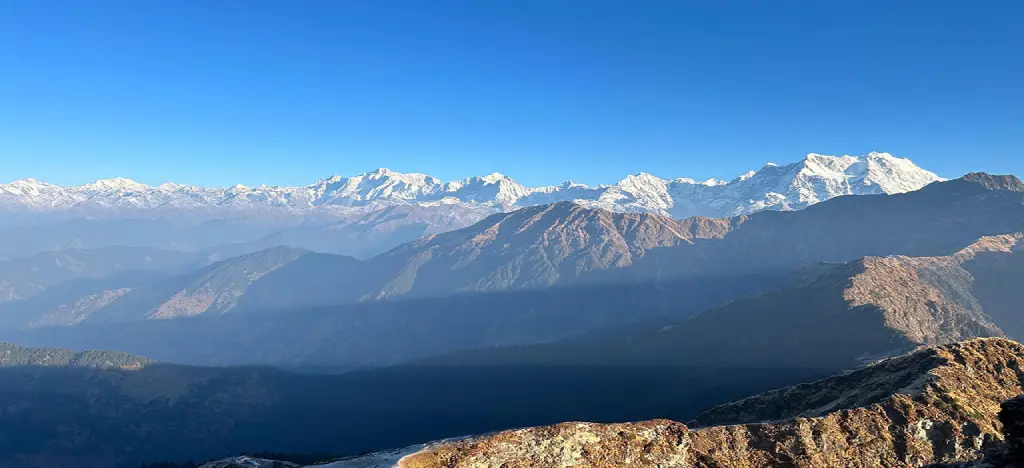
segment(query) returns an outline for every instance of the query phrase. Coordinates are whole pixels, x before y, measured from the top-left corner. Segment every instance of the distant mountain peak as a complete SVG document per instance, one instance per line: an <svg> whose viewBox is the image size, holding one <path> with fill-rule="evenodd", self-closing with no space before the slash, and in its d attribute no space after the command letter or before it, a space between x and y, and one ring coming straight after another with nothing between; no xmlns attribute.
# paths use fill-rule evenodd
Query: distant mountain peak
<svg viewBox="0 0 1024 468"><path fill-rule="evenodd" d="M334 175L321 179L315 183L309 186L315 186L321 184L331 184L339 182L345 179L343 176L337 175Z"/></svg>
<svg viewBox="0 0 1024 468"><path fill-rule="evenodd" d="M560 184L557 188L564 190L576 188L583 188L585 189L590 187L585 184L577 183L571 180L566 180Z"/></svg>
<svg viewBox="0 0 1024 468"><path fill-rule="evenodd" d="M849 158L851 157L847 155L837 156L831 155L827 155L819 153L810 152L805 155L804 161L825 160L831 160Z"/></svg>
<svg viewBox="0 0 1024 468"><path fill-rule="evenodd" d="M28 179L0 185L0 211L51 213L67 212L74 216L116 217L126 212L152 211L190 213L213 218L276 210L292 215L335 210L339 207L350 207L411 204L426 206L460 203L468 207L499 211L571 200L586 206L621 212L648 212L683 218L692 216L729 217L765 210L795 210L841 195L896 193L916 190L942 178L915 165L909 160L878 151L862 156L832 156L809 152L801 162L781 166L771 163L728 181L711 178L701 181L690 178L665 179L645 172L629 175L613 184L593 187L567 182L557 186L525 187L500 172L445 183L427 174L397 172L384 167L353 177L335 175L306 186L294 187L275 186L212 188L171 184L151 187L126 178L107 179L80 186L59 186Z"/></svg>
<svg viewBox="0 0 1024 468"><path fill-rule="evenodd" d="M372 259L367 266L368 277L383 278L383 286L373 285L368 297L380 297L404 295L428 295L451 290L470 291L517 289L549 286L560 281L571 281L597 271L624 267L641 258L652 249L690 243L691 229L686 222L648 213L616 213L584 206L572 201L560 201L551 204L532 206L505 213L495 214L467 228L425 237Z"/></svg>
<svg viewBox="0 0 1024 468"><path fill-rule="evenodd" d="M487 183L496 183L500 181L508 180L511 181L507 176L498 172L493 172L493 173L480 177L480 179Z"/></svg>
<svg viewBox="0 0 1024 468"><path fill-rule="evenodd" d="M663 181L663 179L654 175L650 173L644 172L640 172L636 174L629 175L625 178L630 179L636 179L648 181Z"/></svg>
<svg viewBox="0 0 1024 468"><path fill-rule="evenodd" d="M88 190L106 190L129 189L136 190L149 188L149 186L137 182L129 178L117 177L118 178L101 179L91 183L80 186L80 188Z"/></svg>

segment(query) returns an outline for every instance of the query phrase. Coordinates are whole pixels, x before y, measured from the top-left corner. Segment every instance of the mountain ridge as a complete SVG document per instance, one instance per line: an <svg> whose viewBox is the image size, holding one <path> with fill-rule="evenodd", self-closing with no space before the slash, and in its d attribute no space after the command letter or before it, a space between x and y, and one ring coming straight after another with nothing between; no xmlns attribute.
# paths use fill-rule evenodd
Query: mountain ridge
<svg viewBox="0 0 1024 468"><path fill-rule="evenodd" d="M770 391L712 409L698 417L700 428L692 429L678 422L663 420L608 424L570 422L549 426L506 431L459 441L429 445L401 458L395 466L406 468L508 466L618 466L636 464L655 466L726 466L747 467L792 466L878 466L907 467L974 460L1002 437L997 417L1001 403L1024 392L1022 366L1024 349L1018 342L993 337L935 347L806 384Z"/></svg>
<svg viewBox="0 0 1024 468"><path fill-rule="evenodd" d="M611 211L656 213L681 218L692 216L724 217L751 213L767 209L780 210L799 209L839 195L878 193L898 193L918 189L941 178L915 165L910 160L876 152L861 156L830 156L810 153L800 162L784 165L769 164L726 182L713 179L698 181L687 178L664 179L645 173L627 176L615 184L592 187L567 181L557 186L526 187L499 173L446 182L425 174L396 172L383 168L352 177L330 176L307 186L293 187L274 186L211 188L167 183L157 186L149 186L124 178L107 179L77 186L62 186L26 179L0 185L0 208L9 211L48 213L66 211L99 214L171 211L257 212L269 209L298 214L322 212L346 215L398 204L434 205L457 204L488 207L499 211L563 201L573 201Z"/></svg>
<svg viewBox="0 0 1024 468"><path fill-rule="evenodd" d="M301 353L286 352L286 342L272 337L287 328L298 343L329 343L332 336L347 336L346 358L342 366L360 365L377 342L352 335L388 336L401 343L392 355L413 358L482 346L540 343L603 326L621 326L632 320L680 320L749 294L778 288L797 270L838 261L822 283L788 289L790 293L761 303L760 308L775 307L795 331L810 323L841 329L863 326L865 340L847 343L848 334L839 333L816 358L845 363L862 353L874 354L972 336L1024 336L1024 321L1014 319L1014 298L999 291L1012 291L1019 255L1008 255L1016 241L989 239L994 245L971 254L960 251L989 235L1024 231L1024 194L957 179L906 194L841 197L796 212L769 212L727 219L691 218L682 221L651 213L615 213L564 202L496 214L472 227L424 237L366 261L324 254L306 254L277 268L274 251L261 251L268 261L250 265L266 273L249 281L244 260L221 263L215 281L198 281L194 274L171 278L155 290L133 282L109 283L67 299L27 326L97 322L105 316L134 320L164 304L189 306L172 315L254 312L235 319L182 322L168 327L193 330L180 336L197 336L195 329L211 325L208 359L240 356L220 337L239 325L261 336L258 341L282 345L264 358L296 363L309 357L304 346ZM44 346L105 347L113 340L133 351L172 361L208 363L192 351L154 351L147 342L159 343L159 326L141 326L127 334L153 337L147 340L124 340L106 326L75 329L88 337L82 342L57 329L24 336ZM777 328L758 314L741 314L742 319L723 322L697 317L695 321L749 334L743 345L730 348L731 355L760 343L759 337ZM433 343L394 321L419 324L439 336L456 328L488 339L463 341L452 336ZM780 345L764 346L743 360L754 362L803 339L798 334ZM955 255L964 256L961 262L885 258L894 254L918 257ZM288 323L316 323L318 342ZM621 303L608 296L617 292L645 294L644 299ZM444 324L421 324L430 318L410 318L421 307ZM201 299L215 296L228 299L223 308L205 306ZM888 276L898 277L913 295L900 295ZM324 318L330 309L347 311L345 321ZM632 313L616 315L603 306L613 303ZM835 312L834 316L806 310L809 303ZM648 344L662 343L664 333L652 333ZM862 291L844 299L854 280ZM529 323L545 327L544 333L528 333ZM312 312L270 319L281 311ZM985 281L970 282L971 275L987 275ZM162 348L182 348L174 338ZM683 341L704 342L700 333ZM571 308L579 313L561 314L557 308ZM735 288L726 286L730 277L738 280ZM983 292L976 298L969 293L972 287ZM488 307L491 296L502 305Z"/></svg>

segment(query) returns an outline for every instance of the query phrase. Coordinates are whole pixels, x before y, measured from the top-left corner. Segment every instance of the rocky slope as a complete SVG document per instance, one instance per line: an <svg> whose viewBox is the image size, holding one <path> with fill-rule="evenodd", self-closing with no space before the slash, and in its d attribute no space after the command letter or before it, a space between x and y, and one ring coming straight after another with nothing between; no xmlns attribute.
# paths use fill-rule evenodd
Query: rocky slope
<svg viewBox="0 0 1024 468"><path fill-rule="evenodd" d="M572 200L611 211L649 212L678 217L700 216L725 217L765 210L786 210L799 209L836 196L856 194L897 193L918 189L939 179L936 175L919 168L908 160L883 153L871 153L861 157L812 154L799 162L782 166L770 164L728 182L709 180L701 182L686 178L664 179L643 173L629 176L612 185L593 187L567 182L557 186L528 188L499 173L446 183L425 174L403 173L382 169L351 177L333 176L304 187L256 187L206 188L169 183L153 187L122 178L103 180L80 186L64 187L28 179L0 185L0 209L13 213L26 212L104 216L147 213L166 215L188 212L203 218L271 211L290 214L348 215L354 212L344 208L370 206L378 208L399 204L488 206L500 210Z"/></svg>
<svg viewBox="0 0 1024 468"><path fill-rule="evenodd" d="M370 284L369 297L378 297L408 294L442 294L463 291L497 290L548 286L558 283L569 283L594 271L627 267L653 249L691 243L696 236L715 237L728 231L732 221L701 218L679 221L667 217L642 213L615 213L585 208L571 202L561 202L492 216L466 229L426 237L400 247L367 262L361 274Z"/></svg>
<svg viewBox="0 0 1024 468"><path fill-rule="evenodd" d="M617 424L565 423L553 426L516 430L433 447L402 458L398 466L412 468L440 467L597 466L684 466L760 467L783 466L915 467L931 463L967 461L981 457L981 450L1002 437L997 417L1001 402L1024 392L1024 346L1005 339L980 339L920 351L816 382L769 392L710 410L697 418L697 430L673 421L662 420Z"/></svg>

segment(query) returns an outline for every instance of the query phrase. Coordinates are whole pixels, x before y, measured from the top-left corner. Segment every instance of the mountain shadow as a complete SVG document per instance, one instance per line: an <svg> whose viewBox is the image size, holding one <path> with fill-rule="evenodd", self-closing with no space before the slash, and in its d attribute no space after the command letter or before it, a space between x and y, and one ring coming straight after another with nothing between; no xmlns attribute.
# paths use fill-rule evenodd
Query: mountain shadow
<svg viewBox="0 0 1024 468"><path fill-rule="evenodd" d="M640 324L667 324L745 295L777 287L791 274L783 272L772 274L682 279L674 282L570 286L544 289L461 294L445 297L377 301L311 308L247 309L242 306L230 313L164 320L83 323L74 327L45 327L24 331L1 332L5 339L23 344L81 349L115 349L146 355L168 362L207 365L242 364L270 364L285 367L337 371L380 366L461 350L548 342L573 338L594 339L596 335ZM333 266L339 257L308 254L268 275L284 272L296 263L326 262ZM174 281L158 283L171 286L159 297L170 297L184 287ZM128 296L116 310L136 310L124 308L134 296ZM242 304L251 304L254 299L243 294ZM145 303L138 310L152 310L152 303ZM265 304L274 305L275 300L267 295ZM255 299L272 290L262 289Z"/></svg>

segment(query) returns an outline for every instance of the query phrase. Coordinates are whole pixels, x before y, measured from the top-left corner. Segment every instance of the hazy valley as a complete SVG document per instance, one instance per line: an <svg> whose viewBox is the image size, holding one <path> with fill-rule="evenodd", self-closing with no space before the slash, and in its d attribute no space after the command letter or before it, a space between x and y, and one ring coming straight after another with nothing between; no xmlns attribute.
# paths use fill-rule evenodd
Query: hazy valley
<svg viewBox="0 0 1024 468"><path fill-rule="evenodd" d="M974 460L1002 436L994 418L1000 403L1020 392L1021 376L1005 374L1024 356L1010 339L1024 339L1024 323L1017 312L1024 299L1014 286L1024 279L1024 184L1014 177L976 173L907 191L840 196L792 211L771 209L728 218L668 216L655 210L603 209L581 199L493 212L466 226L449 224L368 258L339 255L331 244L389 235L346 224L347 234L260 234L239 242L182 245L151 236L147 223L178 223L170 220L45 221L88 227L53 234L50 239L79 237L75 247L31 253L48 238L9 238L8 251L23 243L25 255L0 262L0 334L6 346L3 427L19 434L0 449L9 466L132 466L158 460L211 459L246 452L353 454L406 446L420 447L335 462L342 467L379 460L413 466L571 465L575 463L667 463L674 466L731 466L742 457L752 466L771 466L809 456L811 466L826 466L826 460L884 457L894 466ZM960 360L949 355L970 354L986 370L977 388L998 383L996 392L971 391L970 408L953 410L939 405L954 388L944 380L913 391L903 388L927 374L958 378ZM886 425L892 440L820 454L787 434L804 431L838 439ZM124 222L143 226L136 242L103 247L88 229ZM805 406L778 408L778 392L718 407L754 394L827 377L853 368L859 371L782 391ZM440 444L414 445L447 438L567 421L584 421ZM623 423L657 418L696 422L697 430L672 421ZM411 215L405 202L386 209L395 216ZM556 442L558 454L526 448ZM718 426L781 420L774 426ZM785 450L762 452L769 440ZM623 433L637 434L631 443L617 439Z"/></svg>

